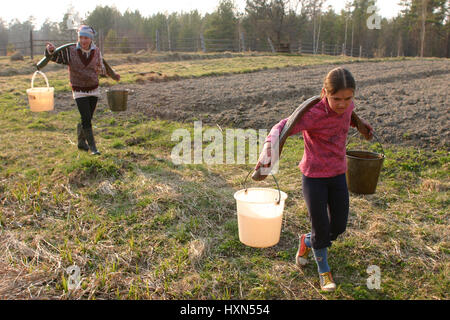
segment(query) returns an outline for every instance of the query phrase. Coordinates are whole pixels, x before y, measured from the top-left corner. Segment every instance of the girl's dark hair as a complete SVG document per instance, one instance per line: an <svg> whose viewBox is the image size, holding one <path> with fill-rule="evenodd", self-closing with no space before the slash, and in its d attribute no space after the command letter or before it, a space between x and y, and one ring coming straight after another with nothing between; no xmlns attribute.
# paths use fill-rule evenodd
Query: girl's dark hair
<svg viewBox="0 0 450 320"><path fill-rule="evenodd" d="M345 89L351 89L356 90L356 83L354 78L350 71L342 67L338 67L340 68L336 68L329 72L324 81L324 85L323 86L326 90L328 94L334 94L340 90ZM322 91L321 98L324 98L324 93Z"/></svg>

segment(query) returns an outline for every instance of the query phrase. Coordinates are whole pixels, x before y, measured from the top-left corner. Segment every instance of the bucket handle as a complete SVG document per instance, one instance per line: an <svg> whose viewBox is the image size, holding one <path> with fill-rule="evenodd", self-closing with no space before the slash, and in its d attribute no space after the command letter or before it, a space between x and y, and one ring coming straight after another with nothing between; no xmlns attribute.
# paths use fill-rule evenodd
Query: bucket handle
<svg viewBox="0 0 450 320"><path fill-rule="evenodd" d="M376 140L381 147L383 155L385 155L385 152L383 146L380 141L380 140L377 135L376 135L374 131L373 134L372 132L374 138L375 137ZM356 136L360 132L357 132L350 137L351 138L352 138ZM347 147L348 145L350 141L350 140L349 138L346 144Z"/></svg>
<svg viewBox="0 0 450 320"><path fill-rule="evenodd" d="M281 200L281 191L278 183L277 180L273 174L271 174L277 186L279 194L279 197L276 203L278 205L280 204ZM248 174L244 182L244 186L245 192L247 195L248 188L246 187L246 183L250 175L251 174L255 171L254 170L253 168Z"/></svg>
<svg viewBox="0 0 450 320"><path fill-rule="evenodd" d="M34 88L34 83L36 75L39 74L43 76L46 82L47 88L49 88L49 84L48 80L46 76L43 72L39 71L37 71L33 74L31 82L31 88Z"/></svg>

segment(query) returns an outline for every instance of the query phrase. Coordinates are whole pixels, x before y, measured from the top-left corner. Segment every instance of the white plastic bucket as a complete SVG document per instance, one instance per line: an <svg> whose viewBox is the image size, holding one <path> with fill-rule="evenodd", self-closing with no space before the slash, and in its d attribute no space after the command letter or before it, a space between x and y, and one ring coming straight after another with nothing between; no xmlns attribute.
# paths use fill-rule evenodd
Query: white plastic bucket
<svg viewBox="0 0 450 320"><path fill-rule="evenodd" d="M54 108L54 88L49 86L48 80L44 73L40 71L36 71L33 75L31 82L31 88L26 90L28 97L31 112L35 112L52 111ZM46 81L47 87L34 87L34 81L37 74L42 75Z"/></svg>
<svg viewBox="0 0 450 320"><path fill-rule="evenodd" d="M239 236L240 241L247 246L258 248L265 248L273 246L279 242L281 233L284 207L285 201L287 198L287 194L279 190L267 188L251 188L237 191L234 195L237 205L237 209Z"/></svg>

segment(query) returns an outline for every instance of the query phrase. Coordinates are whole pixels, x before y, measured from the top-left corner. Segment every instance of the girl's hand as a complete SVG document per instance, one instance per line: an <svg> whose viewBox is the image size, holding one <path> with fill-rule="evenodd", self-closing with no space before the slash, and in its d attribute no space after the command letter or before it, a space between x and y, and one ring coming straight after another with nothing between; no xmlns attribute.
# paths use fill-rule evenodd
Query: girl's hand
<svg viewBox="0 0 450 320"><path fill-rule="evenodd" d="M267 168L271 166L271 144L270 142L266 142L264 145L264 146L257 164L255 168L255 171L259 169L261 167Z"/></svg>
<svg viewBox="0 0 450 320"><path fill-rule="evenodd" d="M361 119L360 118L360 122L358 125L358 130L365 138L365 139L370 141L373 137L373 129L365 120Z"/></svg>
<svg viewBox="0 0 450 320"><path fill-rule="evenodd" d="M55 48L55 47L51 42L47 42L46 45L46 47L49 53L52 54L54 52Z"/></svg>

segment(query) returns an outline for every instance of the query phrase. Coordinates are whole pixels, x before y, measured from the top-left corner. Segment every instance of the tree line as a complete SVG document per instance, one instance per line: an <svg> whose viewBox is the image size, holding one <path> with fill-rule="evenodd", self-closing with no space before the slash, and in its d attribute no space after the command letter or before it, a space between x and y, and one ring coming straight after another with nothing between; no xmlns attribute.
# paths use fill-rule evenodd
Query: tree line
<svg viewBox="0 0 450 320"><path fill-rule="evenodd" d="M201 39L205 38L218 45L223 42L227 41L247 50L268 50L268 42L278 49L288 46L296 46L300 43L310 46L314 52L320 53L322 44L341 46L348 52L362 46L370 56L421 56L450 57L450 9L448 0L399 0L402 8L399 14L391 19L381 18L376 28L370 28L369 21L375 17L372 6L376 5L376 0L347 0L344 9L337 12L323 0L247 0L244 12L239 12L233 0L221 0L215 11L202 15L197 10L170 14L160 13L145 17L137 10L122 13L112 6L98 6L86 15L83 22L92 26L99 32L106 46L118 52L126 52L131 48L130 42L145 42L153 45L147 49L155 49L157 42L164 50L191 48L197 43L199 49ZM11 42L20 47L17 43L29 41L30 30L34 27L34 20L31 16L26 22L15 20L8 23L0 19L0 50L11 51L15 49ZM75 37L75 32L68 29L69 12L58 22L46 21L38 30L34 30L33 35L34 39L65 39Z"/></svg>

